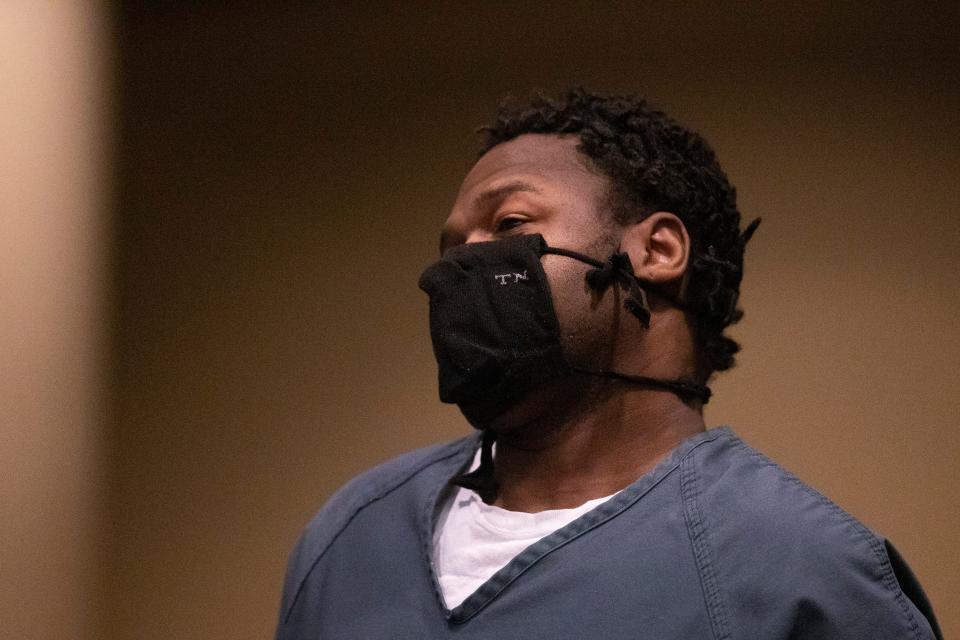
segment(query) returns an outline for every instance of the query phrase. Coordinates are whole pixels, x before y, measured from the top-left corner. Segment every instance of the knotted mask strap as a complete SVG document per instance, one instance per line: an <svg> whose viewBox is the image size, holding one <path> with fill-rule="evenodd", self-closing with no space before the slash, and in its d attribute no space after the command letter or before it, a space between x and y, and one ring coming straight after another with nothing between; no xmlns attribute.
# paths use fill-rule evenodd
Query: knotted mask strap
<svg viewBox="0 0 960 640"><path fill-rule="evenodd" d="M605 290L614 283L618 283L627 294L623 306L631 313L637 317L645 328L649 327L649 323L651 314L645 289L636 276L633 270L632 264L626 252L614 252L604 263L589 256L567 249L545 246L542 251L546 254L553 254L572 258L595 267L586 273L586 280L589 286L596 291L601 292ZM671 301L678 304L671 296Z"/></svg>
<svg viewBox="0 0 960 640"><path fill-rule="evenodd" d="M488 428L483 430L481 448L480 464L475 470L457 477L452 482L457 485L477 493L485 503L490 503L495 499L499 490L494 471L493 448L496 438L495 432Z"/></svg>

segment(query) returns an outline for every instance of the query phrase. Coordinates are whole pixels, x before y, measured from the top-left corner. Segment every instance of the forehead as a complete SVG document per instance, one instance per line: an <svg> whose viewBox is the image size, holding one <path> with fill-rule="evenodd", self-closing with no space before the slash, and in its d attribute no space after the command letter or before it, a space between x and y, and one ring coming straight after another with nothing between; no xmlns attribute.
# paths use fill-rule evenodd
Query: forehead
<svg viewBox="0 0 960 640"><path fill-rule="evenodd" d="M464 179L457 197L457 206L466 204L473 195L502 181L507 181L522 176L529 181L565 184L575 189L593 190L599 177L588 169L586 158L575 149L580 139L575 135L525 134L493 148L480 158Z"/></svg>

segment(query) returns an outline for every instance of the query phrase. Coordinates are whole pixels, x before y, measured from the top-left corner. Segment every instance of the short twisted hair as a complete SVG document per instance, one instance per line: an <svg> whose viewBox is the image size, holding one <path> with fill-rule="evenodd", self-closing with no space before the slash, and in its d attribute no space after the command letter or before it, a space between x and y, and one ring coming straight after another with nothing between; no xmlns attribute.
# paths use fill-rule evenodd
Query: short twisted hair
<svg viewBox="0 0 960 640"><path fill-rule="evenodd" d="M479 154L523 134L577 134L580 141L577 148L611 181L610 203L615 221L622 224L638 221L656 211L671 211L683 221L691 238L692 248L685 305L693 311L698 355L698 379L704 383L714 372L732 368L740 345L724 333L724 329L740 320L744 312L737 305L743 269L743 249L760 220L754 220L742 234L735 190L717 162L714 151L700 135L685 128L641 98L592 93L581 89L572 89L555 100L539 94L527 106L502 106L494 122L477 130L486 137Z"/></svg>

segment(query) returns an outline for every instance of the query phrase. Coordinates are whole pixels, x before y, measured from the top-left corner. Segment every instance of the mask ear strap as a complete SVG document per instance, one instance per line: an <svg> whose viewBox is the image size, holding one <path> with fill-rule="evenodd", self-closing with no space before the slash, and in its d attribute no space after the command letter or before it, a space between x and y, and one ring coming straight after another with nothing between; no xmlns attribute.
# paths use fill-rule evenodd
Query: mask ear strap
<svg viewBox="0 0 960 640"><path fill-rule="evenodd" d="M632 383L651 388L657 388L672 392L683 399L698 399L704 404L708 403L713 393L709 387L685 379L664 379L626 374L614 371L600 370L596 371L572 366L573 371L584 374L610 378Z"/></svg>
<svg viewBox="0 0 960 640"><path fill-rule="evenodd" d="M586 273L586 281L592 289L601 292L614 283L618 283L627 294L623 305L629 312L637 317L645 328L649 327L651 313L646 290L651 290L669 301L675 306L692 314L692 310L671 294L652 282L643 282L635 274L628 253L620 251L615 252L604 262L572 250L554 247L544 246L541 253L559 255L575 259L595 267Z"/></svg>
<svg viewBox="0 0 960 640"><path fill-rule="evenodd" d="M639 319L644 328L649 328L651 312L646 292L635 275L629 255L625 252L617 252L612 254L605 264L604 269L598 270L593 270L587 274L587 281L593 286L591 282L591 275L602 272L609 264L609 270L613 273L613 277L627 293L624 303L624 307ZM602 284L603 278L593 278L599 280L598 284ZM609 285L604 283L604 287Z"/></svg>

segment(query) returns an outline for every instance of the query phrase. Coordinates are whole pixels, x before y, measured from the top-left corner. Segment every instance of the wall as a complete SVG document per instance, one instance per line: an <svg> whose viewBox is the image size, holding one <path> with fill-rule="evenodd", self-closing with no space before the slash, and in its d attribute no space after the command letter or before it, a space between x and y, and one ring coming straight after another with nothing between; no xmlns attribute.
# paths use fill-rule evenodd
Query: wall
<svg viewBox="0 0 960 640"><path fill-rule="evenodd" d="M107 316L107 201L105 185L109 144L105 144L107 95L103 88L109 49L104 17L90 2L0 2L0 212L0 470L0 615L4 637L28 640L95 637L89 633L96 618L103 493L103 432L108 359L105 336Z"/></svg>
<svg viewBox="0 0 960 640"><path fill-rule="evenodd" d="M335 489L359 471L405 450L470 431L454 410L437 403L424 297L414 286L419 272L435 255L437 232L475 150L472 128L489 117L501 95L576 85L643 92L712 140L741 195L742 211L766 218L748 252L743 301L748 317L734 332L745 346L739 367L717 380L708 423L727 424L898 544L926 586L948 635L960 633L960 615L950 607L960 589L955 421L960 409L955 364L960 358L958 267L959 98L954 7L874 5L868 12L816 3L790 8L766 4L731 12L705 2L681 6L562 4L547 12L539 4L388 5L328 8L286 2L281 8L179 9L162 4L119 12L120 110L116 423L111 434L111 578L104 638L266 638L273 628L286 555L306 521Z"/></svg>

